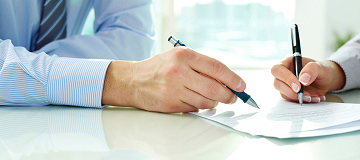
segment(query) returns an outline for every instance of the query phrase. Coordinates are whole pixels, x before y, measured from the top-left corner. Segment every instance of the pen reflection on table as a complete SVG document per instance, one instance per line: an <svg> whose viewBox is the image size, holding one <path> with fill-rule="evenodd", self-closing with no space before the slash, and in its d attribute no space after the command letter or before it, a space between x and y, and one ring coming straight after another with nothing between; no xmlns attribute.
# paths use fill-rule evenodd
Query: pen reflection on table
<svg viewBox="0 0 360 160"><path fill-rule="evenodd" d="M292 44L294 69L296 77L299 78L299 75L302 69L302 58L300 44L299 32L297 24L293 24L295 25L291 28L291 40ZM304 85L300 84L301 85L301 89L299 90L298 95L299 102L302 106L303 102L303 86Z"/></svg>
<svg viewBox="0 0 360 160"><path fill-rule="evenodd" d="M219 82L223 85L227 87L229 89L238 97L245 103L246 103L255 108L256 108L260 109L256 103L247 93L243 92L237 92L227 86L221 82L217 80ZM173 47L182 46L187 46L179 40L176 39L172 36L171 35L168 39L169 42L175 46Z"/></svg>

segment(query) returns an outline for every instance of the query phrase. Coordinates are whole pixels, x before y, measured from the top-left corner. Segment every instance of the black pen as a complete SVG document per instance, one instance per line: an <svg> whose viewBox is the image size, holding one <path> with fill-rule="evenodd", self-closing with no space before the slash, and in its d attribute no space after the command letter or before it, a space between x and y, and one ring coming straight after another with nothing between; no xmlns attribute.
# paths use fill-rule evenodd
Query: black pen
<svg viewBox="0 0 360 160"><path fill-rule="evenodd" d="M233 90L219 81L221 84L225 86L229 89L245 103L246 103L256 108L260 109L256 103L247 93L243 92L237 92ZM173 47L182 46L187 46L179 40L175 39L174 37L170 36L168 39L169 42L175 46Z"/></svg>
<svg viewBox="0 0 360 160"><path fill-rule="evenodd" d="M302 69L302 59L300 43L299 32L297 24L294 24L294 25L291 29L292 48L293 52L293 59L295 74L298 79L299 77L299 75ZM299 102L302 106L303 102L303 86L301 83L301 88L299 92L298 91L298 96Z"/></svg>

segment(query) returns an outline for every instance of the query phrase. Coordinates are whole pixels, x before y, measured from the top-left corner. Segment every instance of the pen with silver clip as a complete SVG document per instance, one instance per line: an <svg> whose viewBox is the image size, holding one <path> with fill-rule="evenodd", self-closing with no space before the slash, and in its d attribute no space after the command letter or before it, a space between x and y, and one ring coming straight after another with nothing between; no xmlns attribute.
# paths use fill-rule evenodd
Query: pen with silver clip
<svg viewBox="0 0 360 160"><path fill-rule="evenodd" d="M237 92L226 86L229 89L245 103L249 104L249 105L254 107L260 109L256 103L247 93L243 92ZM179 40L175 39L174 37L170 36L168 39L169 42L175 46L173 47L182 46L187 46ZM223 83L219 81L220 83L224 85Z"/></svg>
<svg viewBox="0 0 360 160"><path fill-rule="evenodd" d="M295 74L298 79L299 77L299 75L302 69L302 58L300 44L299 32L297 24L294 24L294 25L291 29L292 48L293 52L293 59ZM301 83L301 88L298 93L298 96L299 102L302 106L303 102L303 86Z"/></svg>

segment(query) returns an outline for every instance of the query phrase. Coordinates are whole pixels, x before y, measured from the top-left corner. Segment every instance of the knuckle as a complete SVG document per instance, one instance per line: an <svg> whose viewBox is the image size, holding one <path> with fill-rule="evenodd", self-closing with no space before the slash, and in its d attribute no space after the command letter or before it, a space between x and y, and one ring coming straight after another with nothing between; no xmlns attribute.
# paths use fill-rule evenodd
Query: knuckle
<svg viewBox="0 0 360 160"><path fill-rule="evenodd" d="M281 97L284 99L292 101L294 101L298 100L297 95L298 94L289 94L281 93Z"/></svg>
<svg viewBox="0 0 360 160"><path fill-rule="evenodd" d="M169 67L169 68L165 70L165 75L172 76L170 77L176 76L179 72L179 70L177 68L173 67Z"/></svg>
<svg viewBox="0 0 360 160"><path fill-rule="evenodd" d="M181 79L184 75L183 75L180 67L176 67L176 65L170 65L170 66L164 69L160 72L160 75L164 77L171 78Z"/></svg>
<svg viewBox="0 0 360 160"><path fill-rule="evenodd" d="M208 87L207 92L211 97L212 97L216 96L219 90L219 88L218 84L214 83L213 83Z"/></svg>
<svg viewBox="0 0 360 160"><path fill-rule="evenodd" d="M306 65L308 66L306 67L310 69L306 72L310 72L310 73L314 71L316 71L320 69L318 64L315 62L310 62Z"/></svg>
<svg viewBox="0 0 360 160"><path fill-rule="evenodd" d="M211 108L212 104L211 106L211 101L207 99L203 100L201 100L201 103L200 101L198 108L201 109L207 109Z"/></svg>
<svg viewBox="0 0 360 160"><path fill-rule="evenodd" d="M271 73L274 77L276 74L276 73L278 70L280 66L281 65L278 64L274 65L271 69Z"/></svg>
<svg viewBox="0 0 360 160"><path fill-rule="evenodd" d="M175 88L176 87L174 87L170 85L164 85L161 87L160 88L158 92L163 95L172 95L172 97L176 97L178 93Z"/></svg>
<svg viewBox="0 0 360 160"><path fill-rule="evenodd" d="M226 66L219 61L215 60L211 62L212 70L210 71L212 71L214 75L218 76L222 76L224 73L225 67Z"/></svg>
<svg viewBox="0 0 360 160"><path fill-rule="evenodd" d="M237 86L240 81L238 77L237 76L233 76L231 82L232 85L233 83L233 86Z"/></svg>
<svg viewBox="0 0 360 160"><path fill-rule="evenodd" d="M164 108L169 112L172 112L177 111L181 108L182 104L182 102L174 99L174 100L169 101L161 107Z"/></svg>
<svg viewBox="0 0 360 160"><path fill-rule="evenodd" d="M282 89L281 88L281 84L282 85L280 81L276 79L274 81L274 88L278 90Z"/></svg>
<svg viewBox="0 0 360 160"><path fill-rule="evenodd" d="M292 62L293 60L293 55L292 54L288 54L290 55L287 55L284 61L281 62L290 61Z"/></svg>
<svg viewBox="0 0 360 160"><path fill-rule="evenodd" d="M228 104L232 103L234 98L234 96L230 96L230 98L228 98L228 100L224 103Z"/></svg>
<svg viewBox="0 0 360 160"><path fill-rule="evenodd" d="M288 99L288 97L283 94L280 94L283 99Z"/></svg>
<svg viewBox="0 0 360 160"><path fill-rule="evenodd" d="M192 54L193 55L190 49L185 47L174 47L176 48L174 53L173 51L173 55L175 59L186 59L191 58Z"/></svg>
<svg viewBox="0 0 360 160"><path fill-rule="evenodd" d="M285 73L284 76L284 82L288 84L289 84L294 81L296 80L294 80L295 76L296 75L289 73Z"/></svg>
<svg viewBox="0 0 360 160"><path fill-rule="evenodd" d="M284 99L292 101L297 100L297 96L294 97L294 96L290 94L291 95L287 94L281 93L281 97ZM295 93L295 95L296 95L296 94Z"/></svg>
<svg viewBox="0 0 360 160"><path fill-rule="evenodd" d="M169 105L169 110L174 111L178 110L178 109L180 105L181 104L171 104L173 105Z"/></svg>
<svg viewBox="0 0 360 160"><path fill-rule="evenodd" d="M307 65L313 67L317 66L316 62L310 62L305 65Z"/></svg>

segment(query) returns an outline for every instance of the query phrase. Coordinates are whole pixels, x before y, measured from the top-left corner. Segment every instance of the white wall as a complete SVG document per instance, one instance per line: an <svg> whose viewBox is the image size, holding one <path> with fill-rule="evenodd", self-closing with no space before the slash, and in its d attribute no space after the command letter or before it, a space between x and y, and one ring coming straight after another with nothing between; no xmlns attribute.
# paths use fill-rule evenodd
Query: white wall
<svg viewBox="0 0 360 160"><path fill-rule="evenodd" d="M155 22L156 38L154 48L152 54L153 55L155 55L161 53L170 49L173 48L167 40L170 35L177 36L172 34L176 33L175 32L175 24L174 5L174 1L172 0L154 0L154 8Z"/></svg>
<svg viewBox="0 0 360 160"><path fill-rule="evenodd" d="M337 32L345 36L349 30L350 30L357 34L360 33L360 0L296 0L295 5L295 10L294 23L298 23L300 31L301 46L303 55L309 57L313 58L317 60L323 60L330 56L332 52L333 53L331 45L334 43L334 30L339 31Z"/></svg>

